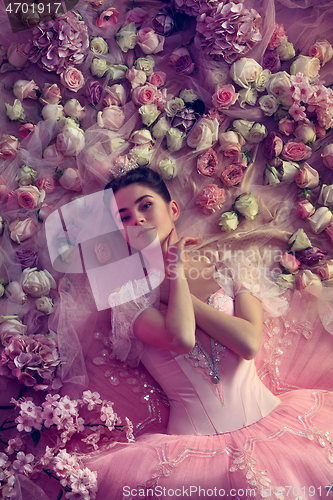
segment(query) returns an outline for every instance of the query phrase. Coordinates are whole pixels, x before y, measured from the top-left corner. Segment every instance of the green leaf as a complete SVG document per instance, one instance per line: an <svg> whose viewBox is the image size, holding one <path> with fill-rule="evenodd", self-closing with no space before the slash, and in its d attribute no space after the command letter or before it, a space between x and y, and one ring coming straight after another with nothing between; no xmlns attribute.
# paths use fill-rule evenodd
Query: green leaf
<svg viewBox="0 0 333 500"><path fill-rule="evenodd" d="M63 490L62 487L58 495L57 500L60 500L62 498L63 494Z"/></svg>
<svg viewBox="0 0 333 500"><path fill-rule="evenodd" d="M39 430L35 430L31 433L31 437L35 446L36 448L37 446L41 436L41 434Z"/></svg>

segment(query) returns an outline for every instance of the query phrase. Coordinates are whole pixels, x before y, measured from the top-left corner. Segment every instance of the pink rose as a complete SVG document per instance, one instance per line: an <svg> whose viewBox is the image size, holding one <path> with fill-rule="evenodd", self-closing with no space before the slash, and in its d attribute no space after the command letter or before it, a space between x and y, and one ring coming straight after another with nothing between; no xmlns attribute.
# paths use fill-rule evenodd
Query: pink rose
<svg viewBox="0 0 333 500"><path fill-rule="evenodd" d="M306 199L304 199L298 201L298 214L302 219L306 219L313 215L315 211L315 207L313 206L311 202Z"/></svg>
<svg viewBox="0 0 333 500"><path fill-rule="evenodd" d="M77 118L80 122L84 119L86 110L85 111L85 107L82 107L77 99L69 99L65 104L63 110L66 115L73 118Z"/></svg>
<svg viewBox="0 0 333 500"><path fill-rule="evenodd" d="M164 85L167 77L166 73L162 72L153 72L149 77L148 81L153 85L158 88Z"/></svg>
<svg viewBox="0 0 333 500"><path fill-rule="evenodd" d="M293 254L288 254L290 253L285 252L280 259L280 264L282 268L292 274L296 272L299 268L301 264L296 258Z"/></svg>
<svg viewBox="0 0 333 500"><path fill-rule="evenodd" d="M322 66L324 66L327 62L331 60L333 56L333 50L331 44L326 40L317 40L314 45L310 46L309 53L310 57L314 57L318 58Z"/></svg>
<svg viewBox="0 0 333 500"><path fill-rule="evenodd" d="M236 156L236 155L240 154L242 146L245 144L245 139L237 132L231 131L227 131L229 132L224 132L219 135L219 140L220 146L219 151L222 151L226 157Z"/></svg>
<svg viewBox="0 0 333 500"><path fill-rule="evenodd" d="M224 185L228 187L230 187L239 184L242 180L244 176L246 168L246 164L245 166L241 161L239 162L235 162L229 165L222 173L220 178Z"/></svg>
<svg viewBox="0 0 333 500"><path fill-rule="evenodd" d="M144 54L155 54L162 51L165 39L162 35L157 34L152 28L143 28L138 31L137 36L137 43L141 48Z"/></svg>
<svg viewBox="0 0 333 500"><path fill-rule="evenodd" d="M199 205L203 213L207 215L212 214L222 207L223 202L225 198L225 193L223 188L218 188L217 184L208 184L199 194L196 199L196 204Z"/></svg>
<svg viewBox="0 0 333 500"><path fill-rule="evenodd" d="M282 152L282 157L286 160L297 161L301 161L310 158L312 151L311 147L308 146L303 143L291 141L288 141L284 146Z"/></svg>
<svg viewBox="0 0 333 500"><path fill-rule="evenodd" d="M14 42L13 41L7 51L7 57L9 64L16 67L16 69L20 70L25 67L29 65L28 57L25 53L24 48L25 50L25 45Z"/></svg>
<svg viewBox="0 0 333 500"><path fill-rule="evenodd" d="M329 260L321 265L320 267L316 269L316 272L322 280L330 279L333 278L333 260Z"/></svg>
<svg viewBox="0 0 333 500"><path fill-rule="evenodd" d="M324 147L323 151L321 155L324 165L328 168L332 170L333 170L333 143L331 143Z"/></svg>
<svg viewBox="0 0 333 500"><path fill-rule="evenodd" d="M18 200L18 204L23 208L27 210L34 210L35 208L39 208L45 197L45 191L40 191L36 186L30 185L29 185L18 188L16 191L17 198Z"/></svg>
<svg viewBox="0 0 333 500"><path fill-rule="evenodd" d="M3 134L1 139L0 142L0 157L1 157L6 160L7 159L13 159L16 155L19 148L19 140L14 136L7 134Z"/></svg>
<svg viewBox="0 0 333 500"><path fill-rule="evenodd" d="M157 91L156 87L150 84L146 84L146 85L139 87L135 88L132 93L132 99L135 104L139 106L147 104L151 104L155 102Z"/></svg>
<svg viewBox="0 0 333 500"><path fill-rule="evenodd" d="M66 168L63 172L63 173L59 180L60 185L66 189L71 190L73 190L79 192L82 190L82 181L78 170L70 167L71 168Z"/></svg>
<svg viewBox="0 0 333 500"><path fill-rule="evenodd" d="M296 128L296 123L295 121L290 119L286 116L279 121L278 126L279 132L287 136L293 134Z"/></svg>
<svg viewBox="0 0 333 500"><path fill-rule="evenodd" d="M218 89L212 97L212 101L215 108L219 110L223 109L227 109L237 101L239 94L235 92L234 86L230 84L225 85Z"/></svg>
<svg viewBox="0 0 333 500"><path fill-rule="evenodd" d="M38 219L42 221L45 221L48 216L54 211L54 209L53 205L43 204L39 210L38 211Z"/></svg>
<svg viewBox="0 0 333 500"><path fill-rule="evenodd" d="M104 106L108 107L113 105L118 106L122 106L125 104L126 100L126 92L124 88L121 84L115 84L110 87L108 85L104 90L104 95L103 102Z"/></svg>
<svg viewBox="0 0 333 500"><path fill-rule="evenodd" d="M37 180L36 185L39 190L44 190L46 194L50 194L54 192L56 188L57 185L56 178L50 175L44 177Z"/></svg>
<svg viewBox="0 0 333 500"><path fill-rule="evenodd" d="M24 241L35 235L37 231L37 227L35 223L31 218L27 218L23 220L18 218L9 225L10 237L12 240L19 244Z"/></svg>
<svg viewBox="0 0 333 500"><path fill-rule="evenodd" d="M282 39L286 37L286 33L282 24L275 24L275 28L268 45L267 48L269 50L273 50L280 46L281 42Z"/></svg>
<svg viewBox="0 0 333 500"><path fill-rule="evenodd" d="M62 72L60 76L60 80L63 85L70 90L74 92L78 92L77 91L84 86L85 82L83 75L78 69L69 66L66 70Z"/></svg>
<svg viewBox="0 0 333 500"><path fill-rule="evenodd" d="M63 154L57 149L55 144L53 144L46 147L43 152L43 158L48 161L56 163L60 163L60 162L64 161L65 158Z"/></svg>
<svg viewBox="0 0 333 500"><path fill-rule="evenodd" d="M36 99L38 98L36 92L39 88L33 80L29 81L25 80L20 80L16 81L13 88L13 92L16 97L21 101L26 98Z"/></svg>
<svg viewBox="0 0 333 500"><path fill-rule="evenodd" d="M25 123L27 124L20 125L18 130L21 137L25 138L31 133L35 130L36 125L35 125L31 123Z"/></svg>
<svg viewBox="0 0 333 500"><path fill-rule="evenodd" d="M98 124L101 128L105 128L109 130L119 130L123 125L125 121L125 116L122 110L119 106L111 106L106 108L102 111L98 112L97 119Z"/></svg>
<svg viewBox="0 0 333 500"><path fill-rule="evenodd" d="M17 197L17 195L15 191L12 191L8 192L5 198L6 209L7 211L16 210L19 208Z"/></svg>
<svg viewBox="0 0 333 500"><path fill-rule="evenodd" d="M127 79L131 84L133 90L137 87L145 84L146 82L147 76L145 72L146 71L136 69L134 68L130 68L126 73L126 77Z"/></svg>
<svg viewBox="0 0 333 500"><path fill-rule="evenodd" d="M312 189L318 186L319 182L319 176L318 171L311 167L308 163L304 163L302 168L298 170L295 177L295 181L298 187L302 189L306 188L308 189Z"/></svg>
<svg viewBox="0 0 333 500"><path fill-rule="evenodd" d="M84 147L85 145L84 131L78 127L73 126L69 125L65 126L61 133L58 134L56 141L56 148L65 156L77 156Z"/></svg>
<svg viewBox="0 0 333 500"><path fill-rule="evenodd" d="M101 264L104 264L108 262L111 258L112 257L112 253L110 249L106 243L96 243L94 248L96 256L98 260Z"/></svg>
<svg viewBox="0 0 333 500"><path fill-rule="evenodd" d="M118 19L119 13L115 8L112 7L101 13L96 22L96 26L100 28L102 28L115 25L118 23Z"/></svg>
<svg viewBox="0 0 333 500"><path fill-rule="evenodd" d="M142 8L138 7L135 7L127 12L125 19L127 25L133 22L134 22L136 27L138 27L142 25L147 16L147 12Z"/></svg>
<svg viewBox="0 0 333 500"><path fill-rule="evenodd" d="M218 169L218 160L216 152L213 149L209 148L197 158L197 172L202 175L204 176L208 176L210 177L214 175Z"/></svg>
<svg viewBox="0 0 333 500"><path fill-rule="evenodd" d="M283 142L281 136L277 133L272 131L266 138L264 144L264 155L266 159L270 161L271 160L275 157L279 156L283 148Z"/></svg>
<svg viewBox="0 0 333 500"><path fill-rule="evenodd" d="M39 99L40 101L43 105L50 104L58 104L62 98L60 90L57 84L44 83L44 89L43 87L42 93Z"/></svg>

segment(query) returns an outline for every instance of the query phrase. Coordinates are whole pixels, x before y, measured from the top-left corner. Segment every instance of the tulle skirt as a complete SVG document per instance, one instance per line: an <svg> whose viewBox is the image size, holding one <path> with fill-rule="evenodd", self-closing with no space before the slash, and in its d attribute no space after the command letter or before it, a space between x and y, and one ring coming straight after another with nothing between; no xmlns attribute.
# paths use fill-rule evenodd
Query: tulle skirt
<svg viewBox="0 0 333 500"><path fill-rule="evenodd" d="M98 472L99 489L96 500L114 500L139 497L154 498L170 498L174 497L198 499L203 497L220 498L224 497L249 498L295 499L300 500L333 496L333 487L329 488L333 481L333 394L327 391L295 390L281 395L279 404L276 409L256 423L233 432L219 435L199 436L179 436L160 434L145 434L139 437L135 443L117 444L109 450L90 457L84 461L90 469Z"/></svg>

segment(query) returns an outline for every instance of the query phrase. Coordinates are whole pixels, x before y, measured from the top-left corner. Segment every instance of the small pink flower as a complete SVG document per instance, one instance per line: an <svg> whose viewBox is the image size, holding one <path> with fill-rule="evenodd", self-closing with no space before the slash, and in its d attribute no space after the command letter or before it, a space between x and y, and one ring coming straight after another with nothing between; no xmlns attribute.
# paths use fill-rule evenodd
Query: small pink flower
<svg viewBox="0 0 333 500"><path fill-rule="evenodd" d="M307 116L306 118L305 110L306 110L305 106L301 106L296 102L294 102L291 107L290 106L288 113L289 111L290 116L296 121L300 121L300 120L304 121L308 121Z"/></svg>
<svg viewBox="0 0 333 500"><path fill-rule="evenodd" d="M306 199L304 199L298 201L298 214L302 219L306 219L313 215L315 211L315 207L313 206L311 202Z"/></svg>
<svg viewBox="0 0 333 500"><path fill-rule="evenodd" d="M100 28L102 28L115 25L118 23L118 19L119 13L115 8L112 7L101 13L96 22L96 26Z"/></svg>
<svg viewBox="0 0 333 500"><path fill-rule="evenodd" d="M310 158L312 151L311 147L308 146L303 143L291 141L288 141L284 146L282 152L282 157L286 160L297 161L301 161Z"/></svg>
<svg viewBox="0 0 333 500"><path fill-rule="evenodd" d="M61 73L60 78L61 83L68 89L74 92L76 92L81 88L84 86L85 82L83 75L78 69L69 66Z"/></svg>
<svg viewBox="0 0 333 500"><path fill-rule="evenodd" d="M276 24L272 35L267 48L269 50L273 50L280 46L281 44L281 40L286 37L286 32L285 32L283 24Z"/></svg>
<svg viewBox="0 0 333 500"><path fill-rule="evenodd" d="M199 205L203 213L207 215L212 214L222 207L223 202L225 198L225 193L223 188L218 188L217 184L208 184L199 194L196 199L196 204Z"/></svg>
<svg viewBox="0 0 333 500"><path fill-rule="evenodd" d="M144 54L155 54L162 51L165 39L162 35L157 34L152 28L143 28L138 31L137 36L137 43L141 48Z"/></svg>
<svg viewBox="0 0 333 500"><path fill-rule="evenodd" d="M34 460L34 455L30 453L26 455L22 452L21 451L17 453L16 458L17 458L13 463L13 468L19 473L27 475L31 474L33 471L33 467L32 463Z"/></svg>
<svg viewBox="0 0 333 500"><path fill-rule="evenodd" d="M37 126L31 123L28 123L20 125L18 130L21 137L25 138L32 133L35 129L36 127Z"/></svg>
<svg viewBox="0 0 333 500"><path fill-rule="evenodd" d="M204 153L200 154L197 160L197 172L202 175L210 177L214 175L218 169L218 160L216 152L212 148L208 148Z"/></svg>
<svg viewBox="0 0 333 500"><path fill-rule="evenodd" d="M282 268L292 274L296 272L299 268L300 267L300 263L293 254L288 254L290 253L285 252L280 259L280 264Z"/></svg>
<svg viewBox="0 0 333 500"><path fill-rule="evenodd" d="M218 89L212 97L213 104L217 110L229 109L229 107L233 105L237 101L238 97L238 93L236 93L233 85L229 84L225 85Z"/></svg>
<svg viewBox="0 0 333 500"><path fill-rule="evenodd" d="M166 73L162 72L153 72L149 77L148 81L153 85L158 88L164 85L167 77Z"/></svg>

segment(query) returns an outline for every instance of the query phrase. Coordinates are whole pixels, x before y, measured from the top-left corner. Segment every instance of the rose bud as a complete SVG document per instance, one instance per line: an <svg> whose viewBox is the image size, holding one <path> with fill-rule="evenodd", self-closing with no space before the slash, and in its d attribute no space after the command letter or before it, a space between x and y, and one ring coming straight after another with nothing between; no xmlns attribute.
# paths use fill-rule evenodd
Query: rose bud
<svg viewBox="0 0 333 500"><path fill-rule="evenodd" d="M44 221L45 221L48 216L54 211L54 209L53 205L43 204L39 210L38 211L38 219L43 222ZM32 267L31 265L30 267Z"/></svg>
<svg viewBox="0 0 333 500"><path fill-rule="evenodd" d="M250 220L254 220L254 219L257 214L259 210L258 203L257 199L253 197L251 193L244 193L237 197L233 206L234 210L241 215L243 215L246 219Z"/></svg>
<svg viewBox="0 0 333 500"><path fill-rule="evenodd" d="M319 207L315 212L308 220L311 229L315 234L319 234L321 232L329 225L332 220L333 215L331 211L326 207Z"/></svg>
<svg viewBox="0 0 333 500"><path fill-rule="evenodd" d="M300 251L312 247L312 245L309 239L306 234L302 228L300 228L295 232L291 235L288 241L288 249L294 251Z"/></svg>
<svg viewBox="0 0 333 500"><path fill-rule="evenodd" d="M283 147L283 143L281 135L275 132L270 132L268 136L266 138L264 142L264 154L266 158L267 158L269 162L273 157L278 157L282 151Z"/></svg>
<svg viewBox="0 0 333 500"><path fill-rule="evenodd" d="M221 231L225 231L228 232L236 229L239 223L239 221L237 213L233 211L228 211L222 213L219 218L216 222L217 225L220 226Z"/></svg>
<svg viewBox="0 0 333 500"><path fill-rule="evenodd" d="M44 314L49 315L52 313L53 307L53 300L50 298L45 296L39 297L41 298L36 299L35 303L36 309L40 311L46 313Z"/></svg>
<svg viewBox="0 0 333 500"><path fill-rule="evenodd" d="M326 235L329 239L332 245L333 245L333 221L331 221L329 225L324 230Z"/></svg>
<svg viewBox="0 0 333 500"><path fill-rule="evenodd" d="M311 167L308 163L304 163L302 168L298 170L298 171L295 177L295 181L298 187L301 188L307 188L312 189L318 186L319 182L319 176L318 171Z"/></svg>
<svg viewBox="0 0 333 500"><path fill-rule="evenodd" d="M34 221L30 217L23 220L17 219L9 225L10 237L12 240L19 244L26 240L35 235L37 231L37 227Z"/></svg>
<svg viewBox="0 0 333 500"><path fill-rule="evenodd" d="M296 259L296 257L292 254L285 252L281 257L279 262L283 270L288 272L292 274L296 272L299 269L300 265L300 261Z"/></svg>
<svg viewBox="0 0 333 500"><path fill-rule="evenodd" d="M291 274L287 274L281 273L275 279L275 283L279 286L283 288L293 289L294 288L295 280L295 276Z"/></svg>
<svg viewBox="0 0 333 500"><path fill-rule="evenodd" d="M169 36L174 28L174 22L172 10L169 6L165 6L152 18L152 26L156 33L165 36Z"/></svg>
<svg viewBox="0 0 333 500"><path fill-rule="evenodd" d="M311 247L313 248L306 249L299 252L296 252L296 256L299 261L302 265L308 266L312 266L317 264L322 260L323 260L326 253L320 249L316 247Z"/></svg>
<svg viewBox="0 0 333 500"><path fill-rule="evenodd" d="M316 128L314 124L310 122L311 123L301 123L297 126L295 131L294 134L296 136L297 140L306 144L313 144L316 140Z"/></svg>
<svg viewBox="0 0 333 500"><path fill-rule="evenodd" d="M296 128L296 122L286 116L280 120L278 124L278 128L281 133L288 136L294 133L294 132Z"/></svg>
<svg viewBox="0 0 333 500"><path fill-rule="evenodd" d="M21 285L17 281L13 281L8 284L5 288L5 294L9 301L22 305L26 302L27 298L26 294L23 291Z"/></svg>
<svg viewBox="0 0 333 500"><path fill-rule="evenodd" d="M82 181L78 170L70 167L64 170L59 180L60 185L66 189L71 190L73 190L79 192L82 190Z"/></svg>
<svg viewBox="0 0 333 500"><path fill-rule="evenodd" d="M315 207L313 206L311 202L310 202L306 199L302 200L299 200L298 203L298 214L302 219L306 219L313 215L315 211Z"/></svg>
<svg viewBox="0 0 333 500"><path fill-rule="evenodd" d="M304 270L299 273L298 274L296 278L296 288L299 290L303 290L308 287L311 286L317 286L322 287L321 280L316 274L314 274L309 270Z"/></svg>
<svg viewBox="0 0 333 500"><path fill-rule="evenodd" d="M328 207L332 207L333 205L333 185L330 185L322 184L321 189L318 200L318 205L323 205Z"/></svg>
<svg viewBox="0 0 333 500"><path fill-rule="evenodd" d="M316 271L321 280L324 280L333 278L333 259L321 264L320 268L317 268Z"/></svg>
<svg viewBox="0 0 333 500"><path fill-rule="evenodd" d="M314 45L310 46L309 53L310 57L314 57L318 59L319 59L320 62L322 66L323 66L332 59L333 55L333 50L331 44L326 40L317 40Z"/></svg>

